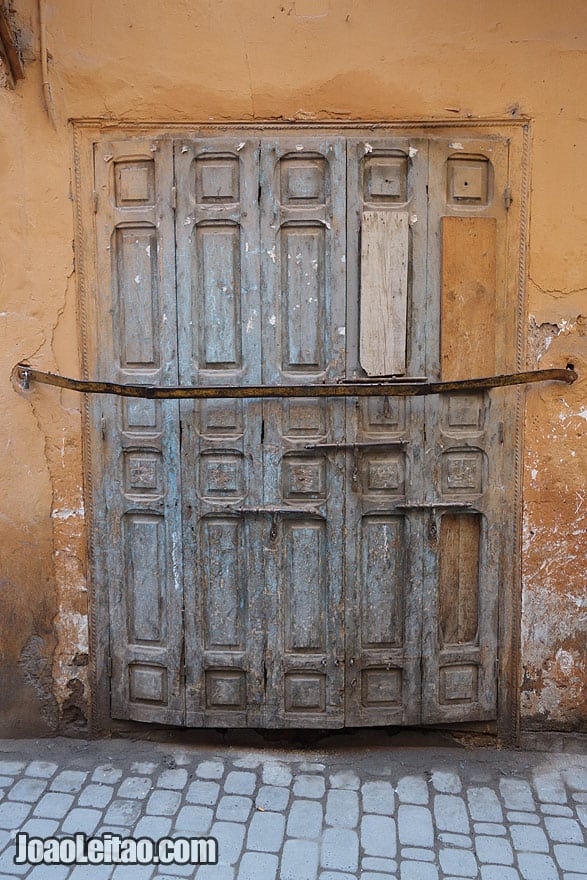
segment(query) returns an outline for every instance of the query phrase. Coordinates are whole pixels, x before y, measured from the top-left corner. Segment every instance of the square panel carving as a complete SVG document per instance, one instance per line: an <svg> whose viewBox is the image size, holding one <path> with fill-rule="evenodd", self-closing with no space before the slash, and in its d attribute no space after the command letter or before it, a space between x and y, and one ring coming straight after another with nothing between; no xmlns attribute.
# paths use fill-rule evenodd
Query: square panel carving
<svg viewBox="0 0 587 880"><path fill-rule="evenodd" d="M163 667L141 664L132 664L128 666L129 676L129 694L131 702L143 702L163 704L167 704L167 670Z"/></svg>
<svg viewBox="0 0 587 880"><path fill-rule="evenodd" d="M441 667L439 675L439 693L440 703L467 702L476 702L478 694L478 666L470 664Z"/></svg>
<svg viewBox="0 0 587 880"><path fill-rule="evenodd" d="M363 491L368 494L385 495L403 495L405 481L403 456L399 454L394 455L384 454L371 454L365 453L362 457L361 469L363 486Z"/></svg>
<svg viewBox="0 0 587 880"><path fill-rule="evenodd" d="M243 433L242 401L227 399L229 400L210 400L201 402L200 417L200 430L202 434L216 436L239 436Z"/></svg>
<svg viewBox="0 0 587 880"><path fill-rule="evenodd" d="M317 400L302 400L291 400L284 404L284 435L293 437L306 436L314 437L325 433L324 421L324 402Z"/></svg>
<svg viewBox="0 0 587 880"><path fill-rule="evenodd" d="M244 494L244 471L242 455L211 453L200 456L200 487L203 495L209 497L237 497Z"/></svg>
<svg viewBox="0 0 587 880"><path fill-rule="evenodd" d="M308 673L289 673L285 679L285 710L291 712L322 712L326 711L325 699L326 689L324 675Z"/></svg>
<svg viewBox="0 0 587 880"><path fill-rule="evenodd" d="M239 670L207 670L205 675L206 706L211 709L236 710L245 708L245 673Z"/></svg>
<svg viewBox="0 0 587 880"><path fill-rule="evenodd" d="M460 395L450 395L443 402L444 422L445 426L452 430L463 431L479 431L484 427L485 409L483 395Z"/></svg>
<svg viewBox="0 0 587 880"><path fill-rule="evenodd" d="M297 457L289 456L284 459L282 464L283 472L283 497L288 498L304 498L308 500L320 498L324 498L326 494L326 463L324 459L311 459L307 457Z"/></svg>
<svg viewBox="0 0 587 880"><path fill-rule="evenodd" d="M485 158L475 159L457 158L448 159L448 202L455 204L487 204L489 200L489 174L490 164Z"/></svg>
<svg viewBox="0 0 587 880"><path fill-rule="evenodd" d="M373 668L364 670L362 674L362 702L365 707L387 705L392 706L401 705L402 699L402 668L384 669Z"/></svg>
<svg viewBox="0 0 587 880"><path fill-rule="evenodd" d="M282 158L280 165L281 187L281 199L283 204L301 205L314 204L321 204L325 202L326 191L325 180L326 164L323 158L299 157L301 158Z"/></svg>
<svg viewBox="0 0 587 880"><path fill-rule="evenodd" d="M196 160L196 201L201 204L210 203L238 203L240 197L239 190L239 163L237 157L201 157Z"/></svg>
<svg viewBox="0 0 587 880"><path fill-rule="evenodd" d="M379 202L406 203L408 196L407 178L408 174L408 158L403 156L393 156L381 157L377 156L367 159L364 166L364 198L366 202Z"/></svg>
<svg viewBox="0 0 587 880"><path fill-rule="evenodd" d="M405 401L398 398L385 396L381 397L377 396L362 401L362 421L364 430L371 433L379 433L383 432L396 433L404 430L405 424Z"/></svg>
<svg viewBox="0 0 587 880"><path fill-rule="evenodd" d="M149 430L157 429L158 425L158 405L156 401L143 399L126 399L124 402L124 428L133 432L138 429Z"/></svg>
<svg viewBox="0 0 587 880"><path fill-rule="evenodd" d="M132 452L125 455L125 491L129 494L153 494L162 491L159 474L160 470L160 456L154 453Z"/></svg>
<svg viewBox="0 0 587 880"><path fill-rule="evenodd" d="M135 207L155 204L155 183L154 164L153 160L141 160L139 161L116 162L114 167L116 204L120 207Z"/></svg>
<svg viewBox="0 0 587 880"><path fill-rule="evenodd" d="M447 494L460 492L478 494L483 491L483 453L479 450L463 450L447 452L443 455L442 468L442 491Z"/></svg>

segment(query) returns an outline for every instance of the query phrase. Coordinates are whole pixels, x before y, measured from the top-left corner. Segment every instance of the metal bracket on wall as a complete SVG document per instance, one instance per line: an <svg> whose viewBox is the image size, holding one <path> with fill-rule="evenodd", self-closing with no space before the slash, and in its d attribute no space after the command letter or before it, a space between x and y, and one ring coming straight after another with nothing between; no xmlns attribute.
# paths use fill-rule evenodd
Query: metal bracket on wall
<svg viewBox="0 0 587 880"><path fill-rule="evenodd" d="M569 364L566 369L548 369L462 380L439 382L424 382L420 379L402 382L397 377L323 384L213 386L161 386L128 384L74 379L34 369L27 364L19 363L13 368L13 376L24 391L28 390L31 382L46 384L82 393L101 394L150 399L209 399L232 398L288 398L357 397L376 396L410 397L459 392L472 392L545 381L560 381L571 385L579 376Z"/></svg>

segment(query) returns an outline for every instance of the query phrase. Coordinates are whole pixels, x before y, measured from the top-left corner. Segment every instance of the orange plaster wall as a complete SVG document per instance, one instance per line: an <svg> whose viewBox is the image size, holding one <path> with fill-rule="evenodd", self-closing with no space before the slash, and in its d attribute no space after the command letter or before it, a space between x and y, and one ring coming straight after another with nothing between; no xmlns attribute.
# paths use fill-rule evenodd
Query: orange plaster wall
<svg viewBox="0 0 587 880"><path fill-rule="evenodd" d="M478 5L462 0L417 0L409 5L382 0L201 0L101 0L45 0L50 77L57 125L53 129L42 103L37 0L11 0L25 61L26 77L14 91L0 87L0 442L3 453L0 463L0 733L83 729L88 710L85 530L83 510L80 400L44 387L25 399L9 382L10 369L19 359L75 376L80 369L75 265L71 118L100 117L117 121L350 120L454 119L529 116L532 120L532 167L528 268L528 366L561 366L570 361L587 378L587 246L586 175L587 19L583 0L496 0ZM587 722L585 653L587 606L585 579L587 509L586 378L569 388L547 387L528 390L525 445L522 654L522 716L525 726L577 729Z"/></svg>

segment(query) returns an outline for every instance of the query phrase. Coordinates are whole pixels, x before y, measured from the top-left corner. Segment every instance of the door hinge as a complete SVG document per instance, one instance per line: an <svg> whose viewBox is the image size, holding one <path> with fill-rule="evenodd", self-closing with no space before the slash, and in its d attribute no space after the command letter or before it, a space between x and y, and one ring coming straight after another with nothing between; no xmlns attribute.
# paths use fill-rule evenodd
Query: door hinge
<svg viewBox="0 0 587 880"><path fill-rule="evenodd" d="M93 207L94 213L98 213L98 194L95 190L93 193Z"/></svg>
<svg viewBox="0 0 587 880"><path fill-rule="evenodd" d="M172 186L171 191L171 202L172 210L176 211L177 205L177 190L176 186Z"/></svg>
<svg viewBox="0 0 587 880"><path fill-rule="evenodd" d="M506 186L504 193L504 206L508 211L513 201L513 198L511 194L511 190L509 186Z"/></svg>

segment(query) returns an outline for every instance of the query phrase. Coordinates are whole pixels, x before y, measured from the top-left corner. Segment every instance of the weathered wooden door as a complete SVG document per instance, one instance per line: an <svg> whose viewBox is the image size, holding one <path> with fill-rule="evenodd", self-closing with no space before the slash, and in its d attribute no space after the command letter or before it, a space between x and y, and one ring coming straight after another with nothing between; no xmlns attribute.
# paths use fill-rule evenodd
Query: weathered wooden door
<svg viewBox="0 0 587 880"><path fill-rule="evenodd" d="M113 717L196 726L311 727L428 723L489 719L496 716L497 603L504 547L505 506L511 501L504 393L403 399L391 396L344 400L309 399L93 402L94 472L99 481L94 529L97 586L108 592ZM243 386L262 383L281 386L393 375L419 382L486 375L505 369L510 341L505 275L507 143L501 139L452 141L438 137L381 137L245 134L229 131L221 137L183 137L101 144L96 148L98 270L105 283L94 314L101 338L96 366L100 376L118 381Z"/></svg>

